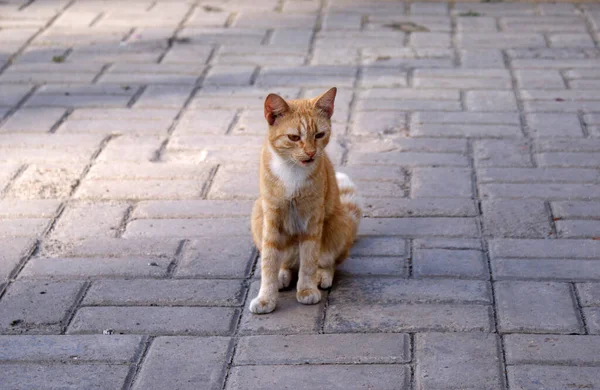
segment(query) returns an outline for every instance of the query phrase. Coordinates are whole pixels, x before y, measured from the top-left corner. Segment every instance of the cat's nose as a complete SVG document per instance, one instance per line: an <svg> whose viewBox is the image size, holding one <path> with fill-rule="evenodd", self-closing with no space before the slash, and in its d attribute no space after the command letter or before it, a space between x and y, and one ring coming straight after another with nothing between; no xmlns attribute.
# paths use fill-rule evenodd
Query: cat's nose
<svg viewBox="0 0 600 390"><path fill-rule="evenodd" d="M307 156L311 158L314 157L315 153L316 155L316 150L314 151L306 152L305 150L305 152Z"/></svg>

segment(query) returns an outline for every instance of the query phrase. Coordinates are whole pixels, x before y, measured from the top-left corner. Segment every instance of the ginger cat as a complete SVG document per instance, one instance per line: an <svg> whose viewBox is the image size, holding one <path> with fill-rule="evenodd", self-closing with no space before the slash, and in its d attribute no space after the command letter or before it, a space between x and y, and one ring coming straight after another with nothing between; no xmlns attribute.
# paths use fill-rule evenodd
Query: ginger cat
<svg viewBox="0 0 600 390"><path fill-rule="evenodd" d="M335 266L345 260L357 233L361 211L355 199L355 187L346 174L335 172L332 164L325 152L331 133L331 117L333 113L336 88L332 88L317 98L287 101L275 94L268 95L264 104L264 114L269 126L268 134L261 152L260 175L260 196L254 205L251 220L251 228L254 241L262 256L261 283L259 294L250 304L250 311L259 314L272 312L276 306L279 289L289 287L293 271L298 271L297 300L304 304L316 304L322 299L318 287L329 288L332 284Z"/></svg>

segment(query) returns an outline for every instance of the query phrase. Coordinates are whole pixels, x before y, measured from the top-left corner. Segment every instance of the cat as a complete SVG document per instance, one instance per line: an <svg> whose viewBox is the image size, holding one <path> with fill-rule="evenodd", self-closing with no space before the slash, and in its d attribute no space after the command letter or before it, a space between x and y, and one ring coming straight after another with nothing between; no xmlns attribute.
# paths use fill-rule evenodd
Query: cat
<svg viewBox="0 0 600 390"><path fill-rule="evenodd" d="M331 287L336 264L340 264L347 256L356 236L361 215L355 192L355 186L347 175L335 172L333 165L324 151L331 138L331 120L337 88L332 88L316 98L287 101L275 94L269 94L264 101L264 115L268 125L268 133L261 152L260 173L260 195L254 204L251 219L251 228L254 241L261 254L261 284L258 296L250 302L250 311L257 314L270 313L275 309L280 289L290 286L293 271L298 271L297 300L304 304L317 304L321 299L321 293L318 287L325 289Z"/></svg>

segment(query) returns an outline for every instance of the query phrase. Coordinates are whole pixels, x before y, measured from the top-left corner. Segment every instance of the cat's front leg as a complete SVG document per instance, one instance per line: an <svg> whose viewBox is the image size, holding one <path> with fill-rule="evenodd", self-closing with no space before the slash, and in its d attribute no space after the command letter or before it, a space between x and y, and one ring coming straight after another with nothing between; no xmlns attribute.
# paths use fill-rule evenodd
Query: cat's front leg
<svg viewBox="0 0 600 390"><path fill-rule="evenodd" d="M300 253L300 263L297 287L297 301L303 304L315 304L321 301L321 293L317 286L317 276L318 262L320 250L321 235L322 227L315 227L312 234L308 234L301 236L299 245Z"/></svg>
<svg viewBox="0 0 600 390"><path fill-rule="evenodd" d="M285 243L285 238L281 235L277 226L277 222L274 217L271 221L270 215L265 214L263 233L261 257L261 284L258 296L252 300L249 307L250 311L256 314L264 314L272 312L275 309L279 293L279 283L278 276L283 257L283 251Z"/></svg>

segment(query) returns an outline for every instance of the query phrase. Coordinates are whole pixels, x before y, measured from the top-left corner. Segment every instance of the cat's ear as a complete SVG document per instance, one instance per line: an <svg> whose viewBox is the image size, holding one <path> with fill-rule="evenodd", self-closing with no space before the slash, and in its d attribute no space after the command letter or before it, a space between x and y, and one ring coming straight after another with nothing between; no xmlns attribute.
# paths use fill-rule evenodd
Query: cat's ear
<svg viewBox="0 0 600 390"><path fill-rule="evenodd" d="M277 117L282 115L286 113L289 109L287 102L283 98L276 94L271 93L266 97L264 105L264 115L269 125L273 125Z"/></svg>
<svg viewBox="0 0 600 390"><path fill-rule="evenodd" d="M315 106L319 109L323 111L330 119L333 114L334 110L334 102L338 88L334 87L316 98L315 102Z"/></svg>

